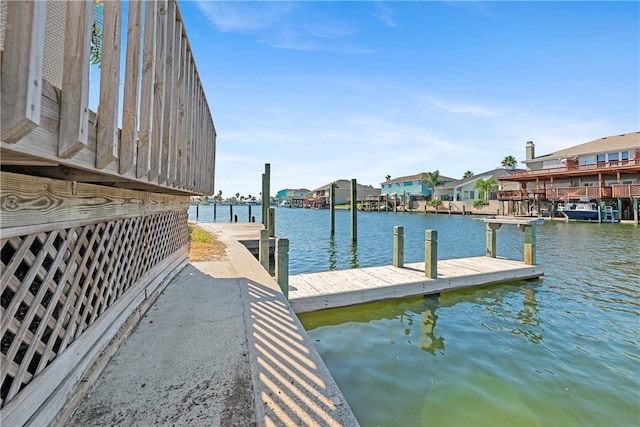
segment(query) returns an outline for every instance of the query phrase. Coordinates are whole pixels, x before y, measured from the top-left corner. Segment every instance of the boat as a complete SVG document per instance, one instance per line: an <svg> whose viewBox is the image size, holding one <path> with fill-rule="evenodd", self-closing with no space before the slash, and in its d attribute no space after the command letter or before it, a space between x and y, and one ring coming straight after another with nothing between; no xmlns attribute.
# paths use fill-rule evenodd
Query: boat
<svg viewBox="0 0 640 427"><path fill-rule="evenodd" d="M577 202L575 203L568 203L559 205L558 211L569 220L586 221L593 221L603 223L617 223L621 221L615 217L615 213L612 206L606 206L602 210L596 203L590 202Z"/></svg>
<svg viewBox="0 0 640 427"><path fill-rule="evenodd" d="M591 202L576 202L574 203L567 203L558 206L558 212L565 216L569 220L598 221L599 221L600 215L598 204Z"/></svg>

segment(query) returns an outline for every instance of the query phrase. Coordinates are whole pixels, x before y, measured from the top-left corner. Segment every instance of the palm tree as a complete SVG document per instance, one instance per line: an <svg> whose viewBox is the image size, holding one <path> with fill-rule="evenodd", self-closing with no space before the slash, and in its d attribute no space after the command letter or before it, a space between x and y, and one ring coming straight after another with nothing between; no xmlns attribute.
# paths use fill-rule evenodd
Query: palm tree
<svg viewBox="0 0 640 427"><path fill-rule="evenodd" d="M504 168L508 167L513 170L515 169L518 163L514 156L510 155L508 155L502 160L501 164Z"/></svg>
<svg viewBox="0 0 640 427"><path fill-rule="evenodd" d="M497 184L493 177L491 177L484 179L480 179L476 181L475 188L478 188L480 192L480 197L484 198L484 201L488 203L489 192L497 187Z"/></svg>
<svg viewBox="0 0 640 427"><path fill-rule="evenodd" d="M474 175L474 173L472 171L468 170L463 174L463 179L468 178Z"/></svg>
<svg viewBox="0 0 640 427"><path fill-rule="evenodd" d="M443 183L440 179L439 170L434 170L436 171L426 173L427 177L425 179L421 180L421 183L430 187L431 191L431 196L432 200L435 200L435 187L442 184Z"/></svg>
<svg viewBox="0 0 640 427"><path fill-rule="evenodd" d="M391 179L391 175L386 175L385 178L386 181L390 181Z"/></svg>

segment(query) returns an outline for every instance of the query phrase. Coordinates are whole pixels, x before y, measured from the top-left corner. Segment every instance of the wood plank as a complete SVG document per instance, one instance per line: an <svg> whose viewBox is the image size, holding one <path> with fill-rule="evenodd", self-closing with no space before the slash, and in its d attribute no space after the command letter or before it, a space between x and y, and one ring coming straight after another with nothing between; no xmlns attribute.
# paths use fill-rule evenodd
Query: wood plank
<svg viewBox="0 0 640 427"><path fill-rule="evenodd" d="M122 174L128 171L133 167L137 136L138 108L140 69L140 62L142 35L142 27L141 23L143 2L138 1L128 3L127 42L123 99L122 126L121 139L119 149L119 173Z"/></svg>
<svg viewBox="0 0 640 427"><path fill-rule="evenodd" d="M59 126L58 157L69 158L87 147L89 134L89 89L91 29L94 9L92 1L69 1L66 5L65 47L64 52L62 88L59 115Z"/></svg>
<svg viewBox="0 0 640 427"><path fill-rule="evenodd" d="M1 95L1 113L2 140L9 143L14 143L22 138L40 124L41 101L46 2L32 1L30 2L7 2L6 25L4 29L4 45L2 55Z"/></svg>
<svg viewBox="0 0 640 427"><path fill-rule="evenodd" d="M174 55L176 23L176 8L175 1L168 1L166 41L165 54L165 76L163 112L163 127L160 151L160 164L158 181L161 184L167 183L169 176L169 156L171 137L174 125L172 119L173 100L174 88Z"/></svg>
<svg viewBox="0 0 640 427"><path fill-rule="evenodd" d="M150 144L150 167L148 175L149 181L156 181L160 173L160 162L162 138L162 134L164 127L163 121L164 117L165 87L166 83L165 78L166 65L165 61L166 55L167 27L167 13L168 11L167 0L160 0L158 3L158 8L156 16L156 31L155 35L156 41L156 58L154 74L154 100L152 118L152 130Z"/></svg>
<svg viewBox="0 0 640 427"><path fill-rule="evenodd" d="M168 178L167 185L175 186L177 181L176 176L177 159L179 147L178 138L180 131L181 123L179 118L180 112L180 95L184 81L180 80L182 64L182 22L177 20L174 35L174 51L173 82L172 86L171 135L169 139Z"/></svg>
<svg viewBox="0 0 640 427"><path fill-rule="evenodd" d="M388 299L421 295L497 283L501 283L542 276L544 272L541 266L530 266L518 261L485 257L472 257L468 258L439 261L438 268L447 273L435 279L424 277L424 272L419 270L420 263L414 263L415 269L399 268L391 266L372 267L326 272L295 275L289 277L290 289L289 298L292 306L297 313Z"/></svg>
<svg viewBox="0 0 640 427"><path fill-rule="evenodd" d="M100 95L98 117L98 124L95 168L102 169L114 161L118 152L118 118L119 96L121 39L122 23L122 0L111 0L103 3L103 24L100 79Z"/></svg>
<svg viewBox="0 0 640 427"><path fill-rule="evenodd" d="M156 28L157 1L147 1L145 7L144 41L143 46L143 61L141 82L140 127L138 138L139 138L137 151L136 174L137 178L142 178L147 177L149 171L150 141L151 131L152 113L154 102L154 83L156 55L156 40L155 36Z"/></svg>
<svg viewBox="0 0 640 427"><path fill-rule="evenodd" d="M175 169L175 186L178 188L184 188L183 154L184 150L185 121L186 117L185 112L185 96L188 84L187 69L188 64L187 47L187 42L186 38L180 34L181 43L180 46L181 51L180 58L180 69L177 86L178 90L177 106L178 110L177 123Z"/></svg>

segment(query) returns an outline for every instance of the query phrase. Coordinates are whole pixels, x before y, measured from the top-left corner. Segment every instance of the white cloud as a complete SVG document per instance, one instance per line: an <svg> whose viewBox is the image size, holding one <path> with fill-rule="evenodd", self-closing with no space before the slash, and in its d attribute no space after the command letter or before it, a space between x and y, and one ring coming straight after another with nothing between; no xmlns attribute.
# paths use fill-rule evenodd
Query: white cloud
<svg viewBox="0 0 640 427"><path fill-rule="evenodd" d="M376 17L386 25L391 27L395 27L398 25L394 19L395 11L387 6L383 2L377 1L373 4L375 9L371 14Z"/></svg>
<svg viewBox="0 0 640 427"><path fill-rule="evenodd" d="M198 1L198 6L208 19L219 31L226 32L234 32L249 33L270 26L292 11L292 2L239 2Z"/></svg>

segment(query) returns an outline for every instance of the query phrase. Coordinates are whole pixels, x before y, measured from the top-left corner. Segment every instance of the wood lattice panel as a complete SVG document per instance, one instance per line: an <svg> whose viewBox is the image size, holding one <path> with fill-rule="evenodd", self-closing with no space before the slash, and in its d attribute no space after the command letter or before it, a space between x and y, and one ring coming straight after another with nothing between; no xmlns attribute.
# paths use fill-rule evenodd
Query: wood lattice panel
<svg viewBox="0 0 640 427"><path fill-rule="evenodd" d="M1 239L1 355L1 405L9 401L92 324L146 272L188 243L187 213L181 210L140 217L128 218Z"/></svg>

